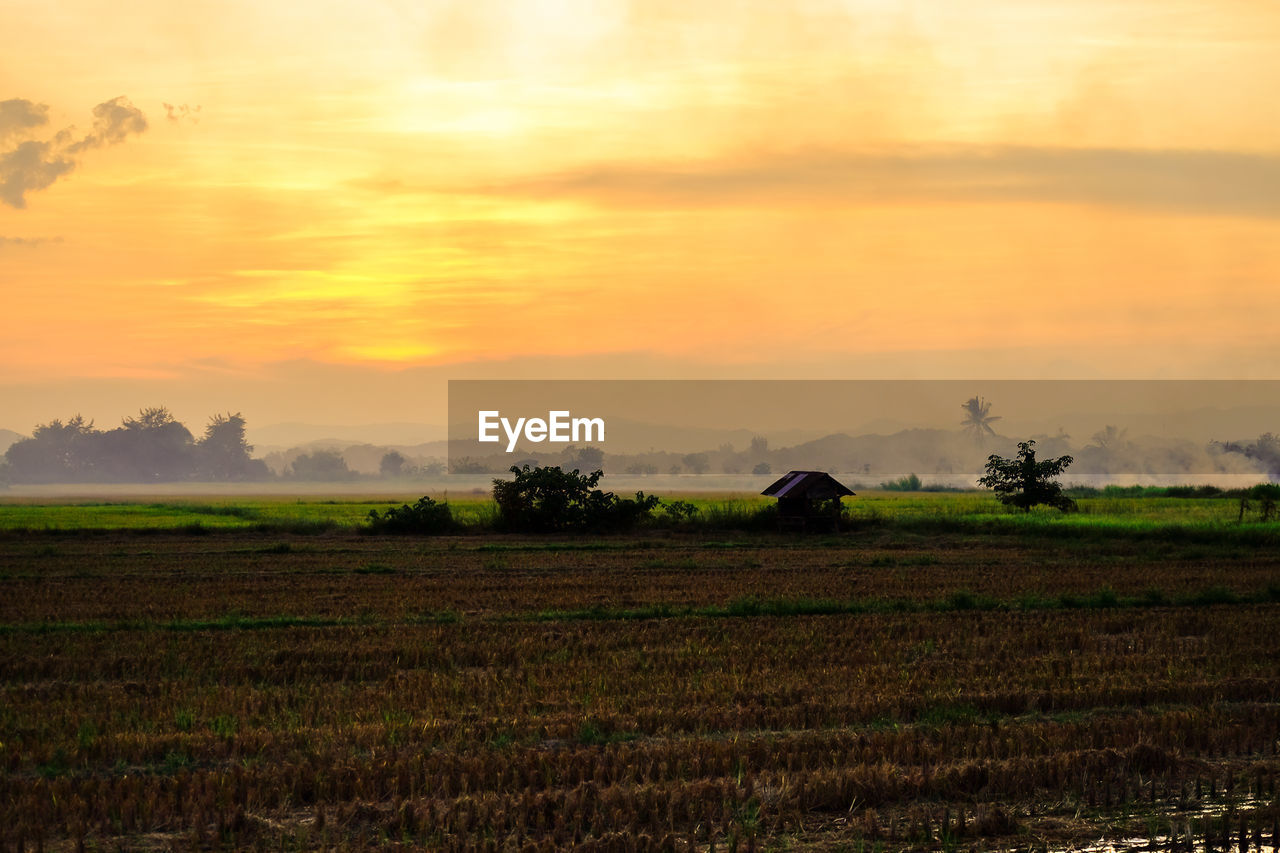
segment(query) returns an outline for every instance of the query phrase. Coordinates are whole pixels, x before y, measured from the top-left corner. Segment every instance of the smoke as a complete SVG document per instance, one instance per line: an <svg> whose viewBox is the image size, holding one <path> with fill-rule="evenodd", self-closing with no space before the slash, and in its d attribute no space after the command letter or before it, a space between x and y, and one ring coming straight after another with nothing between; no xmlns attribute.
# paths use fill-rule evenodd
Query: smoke
<svg viewBox="0 0 1280 853"><path fill-rule="evenodd" d="M91 132L78 138L73 128L65 128L48 140L24 139L9 150L0 153L0 201L15 208L26 208L26 193L44 189L75 169L78 156L89 149L117 145L130 136L144 132L148 125L144 114L123 96L99 104L93 108L94 123ZM21 99L0 102L0 142L8 143L14 138L25 137L32 129L48 124L48 106Z"/></svg>

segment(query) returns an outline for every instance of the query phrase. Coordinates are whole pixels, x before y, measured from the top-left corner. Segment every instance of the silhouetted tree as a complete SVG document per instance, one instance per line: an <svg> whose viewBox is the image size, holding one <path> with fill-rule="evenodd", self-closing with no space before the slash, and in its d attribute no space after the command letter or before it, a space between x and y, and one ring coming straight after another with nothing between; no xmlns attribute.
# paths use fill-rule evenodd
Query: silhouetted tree
<svg viewBox="0 0 1280 853"><path fill-rule="evenodd" d="M197 444L198 474L203 479L240 481L266 479L270 473L265 462L251 457L253 447L247 443L245 432L246 420L238 413L212 416L203 436Z"/></svg>
<svg viewBox="0 0 1280 853"><path fill-rule="evenodd" d="M120 427L105 432L94 428L93 423L77 415L64 424L58 419L34 428L32 437L13 443L5 454L13 482L146 482L190 480L199 477L210 479L266 479L271 473L264 462L250 457L251 448L244 440L245 421L239 414L214 416L198 443L187 428L164 407L143 408L136 417L125 418Z"/></svg>
<svg viewBox="0 0 1280 853"><path fill-rule="evenodd" d="M191 432L164 407L143 408L137 417L124 418L122 426L101 435L102 451L97 462L107 474L106 479L118 482L146 482L191 479L195 472L195 443Z"/></svg>
<svg viewBox="0 0 1280 853"><path fill-rule="evenodd" d="M695 475L700 475L706 473L710 467L710 462L706 453L692 453L683 456L681 460L682 464Z"/></svg>
<svg viewBox="0 0 1280 853"><path fill-rule="evenodd" d="M989 456L986 466L987 474L978 479L978 483L994 490L1002 504L1016 506L1027 512L1031 507L1041 504L1052 506L1065 512L1076 509L1075 501L1063 494L1061 485L1053 479L1061 474L1074 460L1070 455L1038 462L1035 457L1034 440L1018 443L1017 459L1006 459L994 454Z"/></svg>
<svg viewBox="0 0 1280 853"><path fill-rule="evenodd" d="M20 439L8 448L5 455L9 468L9 476L12 482L40 483L90 481L97 479L94 462L95 438L102 434L93 428L93 424L77 414L65 424L59 419L35 427L30 438Z"/></svg>
<svg viewBox="0 0 1280 853"><path fill-rule="evenodd" d="M400 452L392 450L386 453L381 459L379 467L381 476L387 478L394 478L402 475L407 460Z"/></svg>
<svg viewBox="0 0 1280 853"><path fill-rule="evenodd" d="M1127 430L1108 423L1104 429L1094 433L1091 437L1092 443L1104 450L1117 450L1123 447L1126 442Z"/></svg>
<svg viewBox="0 0 1280 853"><path fill-rule="evenodd" d="M594 447L584 447L576 450L576 457L573 464L583 470L594 470L603 468L605 454L600 448Z"/></svg>
<svg viewBox="0 0 1280 853"><path fill-rule="evenodd" d="M345 460L339 452L332 450L317 450L310 454L303 454L295 458L285 473L290 479L313 481L340 481L354 479L355 473L348 468Z"/></svg>

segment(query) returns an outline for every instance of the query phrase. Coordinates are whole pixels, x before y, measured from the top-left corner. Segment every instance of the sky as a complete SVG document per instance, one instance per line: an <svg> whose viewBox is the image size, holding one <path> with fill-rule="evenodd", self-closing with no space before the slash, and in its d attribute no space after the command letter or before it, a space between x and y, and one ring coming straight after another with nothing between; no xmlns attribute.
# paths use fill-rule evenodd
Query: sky
<svg viewBox="0 0 1280 853"><path fill-rule="evenodd" d="M0 426L18 430L81 412L108 428L143 406L166 405L196 429L215 411L242 411L250 422L439 422L448 378L1280 378L1280 6L1255 0L977 0L973 2L576 0L355 2L8 0L0 81Z"/></svg>

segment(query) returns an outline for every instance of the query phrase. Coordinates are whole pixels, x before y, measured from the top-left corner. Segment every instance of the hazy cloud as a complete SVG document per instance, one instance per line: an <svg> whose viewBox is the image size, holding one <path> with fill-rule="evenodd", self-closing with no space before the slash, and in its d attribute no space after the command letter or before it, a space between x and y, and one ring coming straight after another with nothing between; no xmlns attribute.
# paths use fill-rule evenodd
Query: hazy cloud
<svg viewBox="0 0 1280 853"><path fill-rule="evenodd" d="M188 104L175 105L167 103L163 103L162 105L166 112L166 118L172 122L177 122L185 120L189 121L194 124L198 124L200 119L201 104L191 108Z"/></svg>
<svg viewBox="0 0 1280 853"><path fill-rule="evenodd" d="M124 95L98 105L93 108L94 122L94 130L80 140L68 146L67 151L73 154L79 153L90 148L110 146L123 141L129 134L139 134L146 130L148 125L143 113L128 101Z"/></svg>
<svg viewBox="0 0 1280 853"><path fill-rule="evenodd" d="M0 100L0 142L6 141L10 137L23 135L31 129L48 123L48 106L23 99Z"/></svg>
<svg viewBox="0 0 1280 853"><path fill-rule="evenodd" d="M50 238L44 237L29 238L17 237L7 237L0 234L0 249L10 246L17 247L33 248L50 243L59 243L63 242L63 238L59 236Z"/></svg>
<svg viewBox="0 0 1280 853"><path fill-rule="evenodd" d="M1208 150L1084 149L1010 146L994 147L917 148L900 154L811 152L756 156L698 167L631 164L568 171L489 188L499 194L585 198L605 204L656 206L771 204L784 201L854 204L903 201L1040 201L1154 209L1181 213L1280 218L1280 156Z"/></svg>
<svg viewBox="0 0 1280 853"><path fill-rule="evenodd" d="M91 148L112 146L125 140L128 136L141 133L147 129L147 122L142 112L122 96L97 105L93 110L94 124L91 132L77 139L73 128L64 129L47 140L25 139L8 151L0 152L0 201L16 208L25 208L26 193L46 188L75 168L78 155ZM30 129L47 124L47 106L20 99L0 102L0 141L25 135Z"/></svg>

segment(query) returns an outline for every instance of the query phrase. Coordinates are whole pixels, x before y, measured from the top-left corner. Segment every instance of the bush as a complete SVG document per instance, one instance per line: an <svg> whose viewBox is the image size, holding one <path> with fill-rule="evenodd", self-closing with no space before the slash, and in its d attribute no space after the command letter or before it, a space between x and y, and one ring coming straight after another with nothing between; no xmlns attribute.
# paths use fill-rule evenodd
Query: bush
<svg viewBox="0 0 1280 853"><path fill-rule="evenodd" d="M661 510L663 519L671 523L680 524L691 521L698 513L698 507L690 502L679 500L662 503Z"/></svg>
<svg viewBox="0 0 1280 853"><path fill-rule="evenodd" d="M436 535L451 532L456 526L447 502L438 502L424 495L413 506L403 505L399 508L391 507L381 514L376 510L371 510L368 516L368 529L372 532L404 534L419 534Z"/></svg>
<svg viewBox="0 0 1280 853"><path fill-rule="evenodd" d="M641 519L647 518L659 502L659 498L638 492L634 499L622 499L611 493L595 488L603 474L600 469L585 475L576 470L564 471L559 467L525 467L511 466L515 479L510 481L494 480L493 495L498 508L498 525L506 530L525 532L587 531L596 532L632 529Z"/></svg>
<svg viewBox="0 0 1280 853"><path fill-rule="evenodd" d="M893 491L920 491L923 485L921 480L914 472L909 475L895 480L880 483L881 489Z"/></svg>

